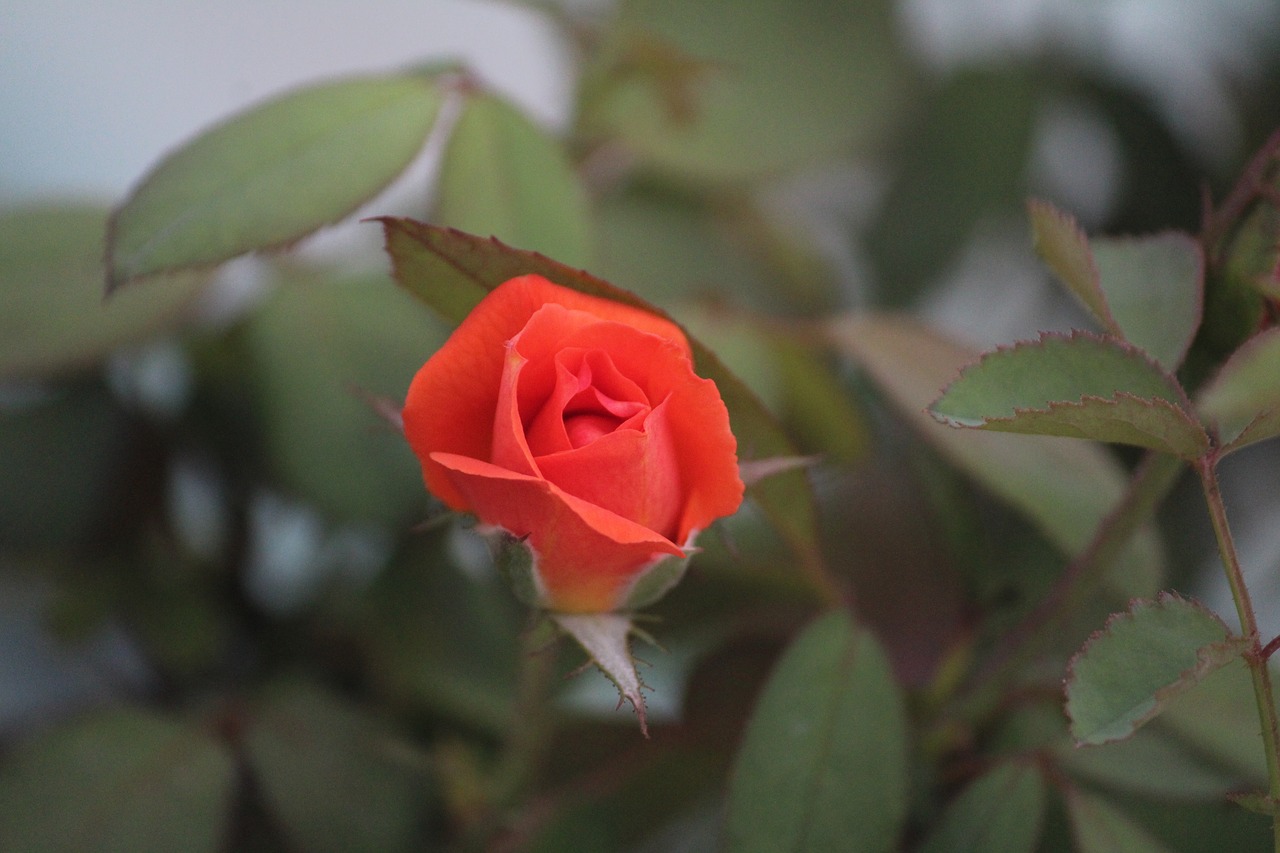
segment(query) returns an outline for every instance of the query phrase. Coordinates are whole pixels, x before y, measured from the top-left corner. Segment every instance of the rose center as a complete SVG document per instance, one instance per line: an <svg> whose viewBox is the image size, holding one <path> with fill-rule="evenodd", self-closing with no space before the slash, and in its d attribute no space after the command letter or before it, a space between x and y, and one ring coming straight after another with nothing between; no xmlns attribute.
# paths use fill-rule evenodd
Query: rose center
<svg viewBox="0 0 1280 853"><path fill-rule="evenodd" d="M566 414L564 421L565 429L572 447L576 449L591 443L599 438L616 430L624 419L609 414L597 412L584 412L576 414Z"/></svg>

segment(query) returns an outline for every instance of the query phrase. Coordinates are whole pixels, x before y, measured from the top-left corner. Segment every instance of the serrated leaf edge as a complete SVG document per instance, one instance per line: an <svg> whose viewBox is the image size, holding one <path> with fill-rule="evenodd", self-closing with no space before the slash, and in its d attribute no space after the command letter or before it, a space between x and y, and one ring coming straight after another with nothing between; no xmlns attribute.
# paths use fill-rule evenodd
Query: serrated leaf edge
<svg viewBox="0 0 1280 853"><path fill-rule="evenodd" d="M1198 601L1163 590L1155 599L1134 599L1127 610L1111 614L1101 628L1093 632L1081 648L1069 659L1063 683L1064 709L1070 722L1071 733L1077 747L1097 746L1123 741L1160 713L1164 704L1192 687L1208 675L1230 662L1248 647L1248 639L1234 634L1218 615ZM1150 710L1136 718L1128 734L1099 741L1084 740L1075 733L1075 721L1071 711L1070 688L1075 679L1077 664L1099 640L1108 634L1116 623L1122 620L1131 620L1138 608L1161 607L1173 601L1187 604L1208 616L1220 625L1225 636L1222 641L1210 643L1197 649L1195 664L1180 673L1177 679L1152 693Z"/></svg>
<svg viewBox="0 0 1280 853"><path fill-rule="evenodd" d="M1032 243L1037 255L1054 276L1062 283L1076 300L1100 322L1107 331L1121 339L1123 334L1112 313L1107 295L1102 288L1100 272L1088 237L1073 215L1044 200L1032 198L1027 201L1028 214L1032 221ZM1099 299L1100 305L1090 304L1047 258L1042 248L1043 243L1035 226L1036 212L1042 212L1066 225L1083 245L1087 257L1092 280L1092 293Z"/></svg>
<svg viewBox="0 0 1280 853"><path fill-rule="evenodd" d="M1026 415L1043 415L1052 416L1064 409L1084 409L1092 405L1117 406L1124 400L1131 400L1150 408L1164 408L1174 413L1181 422L1192 429L1197 446L1194 452L1187 453L1166 442L1160 437L1128 421L1117 421L1128 424L1138 432L1151 437L1153 442L1146 446L1161 450L1187 460L1197 459L1210 449L1210 439L1203 426L1178 405L1163 398L1148 398L1125 392L1118 392L1110 398L1087 394L1075 401L1050 401L1047 408L1015 407L1013 416L986 418L976 421L952 418L935 413L935 418L946 425L968 428L984 428L1002 424L1013 424ZM1083 431L1078 430L1071 434L1059 433L1060 436L1096 440ZM1034 433L1045 435L1054 435L1049 433Z"/></svg>

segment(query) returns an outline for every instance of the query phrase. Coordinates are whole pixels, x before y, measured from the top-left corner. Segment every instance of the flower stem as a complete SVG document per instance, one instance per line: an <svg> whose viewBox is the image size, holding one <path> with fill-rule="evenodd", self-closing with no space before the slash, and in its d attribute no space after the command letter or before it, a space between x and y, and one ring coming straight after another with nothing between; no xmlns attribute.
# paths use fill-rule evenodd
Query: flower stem
<svg viewBox="0 0 1280 853"><path fill-rule="evenodd" d="M1272 819L1275 850L1280 853L1280 822L1275 811L1280 802L1280 721L1271 684L1269 664L1260 639L1256 617L1230 530L1218 481L1216 454L1210 454L1194 463L1200 478L1224 569L1244 635L1251 644L1244 657L1252 678L1264 745L1269 780L1268 799L1273 811Z"/></svg>
<svg viewBox="0 0 1280 853"><path fill-rule="evenodd" d="M492 782L490 801L495 809L504 810L514 806L524 794L537 773L549 738L551 724L549 694L556 667L555 640L557 633L550 619L539 612L521 637L518 683L515 712Z"/></svg>

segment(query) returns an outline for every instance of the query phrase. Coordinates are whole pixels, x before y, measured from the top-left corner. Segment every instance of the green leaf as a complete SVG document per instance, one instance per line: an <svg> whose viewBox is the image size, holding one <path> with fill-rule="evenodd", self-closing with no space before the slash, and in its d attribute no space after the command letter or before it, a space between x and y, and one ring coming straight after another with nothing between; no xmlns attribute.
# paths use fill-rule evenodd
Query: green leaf
<svg viewBox="0 0 1280 853"><path fill-rule="evenodd" d="M1048 267L1094 316L1108 332L1119 336L1123 334L1112 314L1101 285L1099 271L1087 238L1074 218L1044 201L1031 200L1027 206L1031 223L1034 248Z"/></svg>
<svg viewBox="0 0 1280 853"><path fill-rule="evenodd" d="M428 75L407 75L350 79L295 91L252 108L207 131L160 162L113 215L107 244L107 292L137 278L161 271L208 266L253 250L284 246L353 212L398 176L419 152L436 118L442 97L438 85Z"/></svg>
<svg viewBox="0 0 1280 853"><path fill-rule="evenodd" d="M1280 434L1280 328L1272 328L1254 337L1233 354L1214 377L1201 391L1197 400L1197 409L1213 426L1226 449L1231 450Z"/></svg>
<svg viewBox="0 0 1280 853"><path fill-rule="evenodd" d="M415 372L444 340L444 329L435 317L398 289L382 274L338 278L286 270L277 290L249 317L242 336L252 360L252 383L263 418L263 437L274 475L285 489L314 503L329 517L345 520L378 521L404 525L416 521L426 503L419 467L400 434L382 423L359 396L360 391L400 400Z"/></svg>
<svg viewBox="0 0 1280 853"><path fill-rule="evenodd" d="M584 84L583 132L588 136L617 137L649 167L678 177L731 182L790 168L879 138L907 101L902 97L908 81L898 45L892 4L881 0L817 0L799 13L789 0L705 0L696 4L673 0L628 0L620 4L613 40L603 47L600 65L589 69Z"/></svg>
<svg viewBox="0 0 1280 853"><path fill-rule="evenodd" d="M60 205L22 208L0 215L0 380L52 376L99 363L118 347L134 344L178 327L207 280L207 276L191 275L175 276L155 292L123 295L104 304L102 296L102 235L107 223L107 210L91 205Z"/></svg>
<svg viewBox="0 0 1280 853"><path fill-rule="evenodd" d="M254 704L245 740L246 757L266 806L279 828L297 849L311 852L410 850L429 799L425 794L425 773L406 744L399 742L384 722L311 684L299 682L273 685Z"/></svg>
<svg viewBox="0 0 1280 853"><path fill-rule="evenodd" d="M1092 249L1108 304L1124 338L1147 353L1166 370L1173 371L1181 364L1200 326L1204 296L1204 258L1198 243L1186 233L1170 232L1143 237L1119 239L1101 238L1092 241Z"/></svg>
<svg viewBox="0 0 1280 853"><path fill-rule="evenodd" d="M1081 853L1169 853L1169 848L1151 835L1140 825L1101 798L1069 788L1065 797L1077 851Z"/></svg>
<svg viewBox="0 0 1280 853"><path fill-rule="evenodd" d="M1043 101L1033 75L1009 62L979 70L972 67L951 75L927 98L921 98L910 130L902 136L900 156L894 158L896 173L891 176L878 215L860 240L874 267L877 281L883 282L879 303L902 308L945 271L986 220L1016 215L1026 195L1025 177Z"/></svg>
<svg viewBox="0 0 1280 853"><path fill-rule="evenodd" d="M1032 201L1029 206L1035 247L1047 265L1096 318L1106 331L1142 349L1166 370L1175 370L1184 358L1201 324L1204 296L1204 258L1198 243L1186 234L1172 232L1133 239L1097 238L1090 243L1073 218L1044 202Z"/></svg>
<svg viewBox="0 0 1280 853"><path fill-rule="evenodd" d="M1125 740L1099 748L1082 749L1067 741L1055 750L1055 758L1071 776L1117 791L1130 792L1152 798L1218 800L1243 786L1259 782L1257 775L1231 764L1228 756L1214 751L1208 744L1183 736L1166 722L1165 712ZM1261 757L1260 741L1255 732L1251 746L1256 756ZM1185 696L1193 697L1199 693L1199 687ZM1256 730L1256 710L1253 725ZM1265 768L1260 777L1265 780Z"/></svg>
<svg viewBox="0 0 1280 853"><path fill-rule="evenodd" d="M643 685L638 675L630 648L630 637L635 631L630 614L619 613L599 613L577 614L552 612L548 614L563 631L574 639L589 656L591 661L617 688L620 699L629 702L635 711L642 733L648 738L646 710L642 691Z"/></svg>
<svg viewBox="0 0 1280 853"><path fill-rule="evenodd" d="M120 708L102 712L51 731L13 752L0 770L0 849L36 853L75 850L166 853L175 850L213 853L224 848L237 773L232 756L203 726L179 722L136 709Z"/></svg>
<svg viewBox="0 0 1280 853"><path fill-rule="evenodd" d="M507 102L490 95L476 94L467 98L444 151L435 196L435 217L439 223L473 233L494 235L506 243L541 252L576 265L585 265L592 256L590 218L585 193L562 148Z"/></svg>
<svg viewBox="0 0 1280 853"><path fill-rule="evenodd" d="M1007 763L996 767L971 784L946 808L937 826L920 847L920 853L1030 853L1036 849L1046 804L1046 784L1043 776L1034 765L1023 763Z"/></svg>
<svg viewBox="0 0 1280 853"><path fill-rule="evenodd" d="M1088 544L1099 524L1108 517L1124 491L1126 474L1104 447L1043 436L1016 436L991 432L954 430L940 423L926 411L940 387L964 365L972 362L975 354L930 329L905 319L889 316L840 317L826 328L831 344L855 360L871 376L910 425L951 462L1032 521L1065 555L1074 556ZM1155 532L1147 528L1132 538L1115 562L1125 568L1113 581L1125 585L1124 598L1154 594L1163 559Z"/></svg>
<svg viewBox="0 0 1280 853"><path fill-rule="evenodd" d="M930 408L935 417L949 425L1012 432L1071 437L1138 445L1194 460L1209 449L1209 437L1183 406L1184 397L1176 381L1137 351L1115 341L1078 332L1071 335L1042 334L1038 341L1021 343L986 354L977 363L967 367Z"/></svg>
<svg viewBox="0 0 1280 853"><path fill-rule="evenodd" d="M444 550L438 536L420 536L407 546L375 580L357 628L372 663L370 676L390 704L424 710L434 716L446 715L471 727L499 736L516 723L514 717L521 608L486 562L461 570Z"/></svg>
<svg viewBox="0 0 1280 853"><path fill-rule="evenodd" d="M908 804L905 706L886 658L872 634L856 626L845 611L838 611L817 619L795 640L775 667L753 713L730 783L727 828L728 850L734 853L798 853L806 851L853 850L870 852L896 850Z"/></svg>
<svg viewBox="0 0 1280 853"><path fill-rule="evenodd" d="M376 220L383 224L387 251L392 258L394 278L407 290L453 322L460 322L488 291L512 277L533 272L565 287L631 305L664 317L668 316L658 308L584 271L561 264L538 253L511 248L492 238L488 239L403 218L384 217ZM766 458L797 455L795 448L776 420L743 382L730 372L710 350L691 337L697 374L715 382L727 407L741 457ZM812 494L802 471L794 471L767 479L748 492L803 559L810 559L816 539L816 518Z"/></svg>
<svg viewBox="0 0 1280 853"><path fill-rule="evenodd" d="M1237 658L1247 646L1245 639L1232 636L1222 620L1198 603L1163 593L1154 601L1135 601L1128 612L1114 615L1103 629L1095 634L1069 662L1066 684L1066 708L1073 737L1082 745L1102 744L1127 738L1139 727L1159 714L1171 700L1191 688L1206 676Z"/></svg>

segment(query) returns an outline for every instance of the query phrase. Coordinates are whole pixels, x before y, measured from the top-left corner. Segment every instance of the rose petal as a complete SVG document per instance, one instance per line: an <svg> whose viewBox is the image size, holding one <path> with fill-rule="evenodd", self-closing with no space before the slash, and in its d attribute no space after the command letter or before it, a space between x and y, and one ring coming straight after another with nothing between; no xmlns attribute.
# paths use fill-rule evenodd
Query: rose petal
<svg viewBox="0 0 1280 853"><path fill-rule="evenodd" d="M681 475L667 416L667 404L663 403L646 418L644 431L625 429L615 431L577 449L538 457L537 462L544 477L567 493L600 506L683 544L679 527L683 502Z"/></svg>
<svg viewBox="0 0 1280 853"><path fill-rule="evenodd" d="M570 439L566 424L566 415L593 414L612 417L618 426L639 414L642 419L650 407L641 389L632 381L619 373L606 353L575 348L557 352L552 360L554 385L532 417L526 417L528 446L535 457L574 448L582 444ZM545 358L536 366L532 366L521 378L522 386L540 383L539 374L546 374ZM525 392L525 396L533 396L533 392Z"/></svg>
<svg viewBox="0 0 1280 853"><path fill-rule="evenodd" d="M685 493L685 505L674 541L684 543L691 534L702 529L716 519L735 512L745 491L737 470L736 441L730 429L728 413L713 381L696 376L691 362L683 350L658 337L611 321L578 324L561 338L522 339L521 351L533 366L547 355L536 350L536 345L607 352L618 374L637 380L646 398L654 402L667 400L667 418L681 486Z"/></svg>
<svg viewBox="0 0 1280 853"><path fill-rule="evenodd" d="M454 453L478 459L491 459L494 415L498 400L507 342L523 329L531 316L546 304L556 304L631 326L667 340L686 354L691 352L686 338L675 324L641 309L582 294L554 284L539 276L531 275L511 279L494 289L479 303L432 358L419 371L410 386L402 414L406 438L421 461L427 488L453 509L469 509L466 499L442 469L429 458L434 451Z"/></svg>
<svg viewBox="0 0 1280 853"><path fill-rule="evenodd" d="M480 521L502 528L517 537L526 537L536 556L538 577L544 585L549 608L566 612L599 612L613 609L635 576L659 556L684 554L681 548L658 534L587 501L571 496L547 481L507 471L492 464L453 454L435 453L431 460L445 471L466 501L485 510Z"/></svg>

